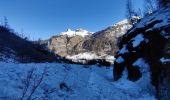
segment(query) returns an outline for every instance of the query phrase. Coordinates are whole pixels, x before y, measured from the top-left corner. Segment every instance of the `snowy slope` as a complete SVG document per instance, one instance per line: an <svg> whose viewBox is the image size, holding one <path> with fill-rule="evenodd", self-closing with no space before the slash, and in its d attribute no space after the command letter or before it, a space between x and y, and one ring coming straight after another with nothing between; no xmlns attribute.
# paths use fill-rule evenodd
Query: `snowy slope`
<svg viewBox="0 0 170 100"><path fill-rule="evenodd" d="M81 53L76 55L70 56L69 55L65 58L75 60L84 59L91 60L95 59L99 59L99 58L95 53L85 52L86 53Z"/></svg>
<svg viewBox="0 0 170 100"><path fill-rule="evenodd" d="M33 77L40 76L46 66L47 70L42 82L35 92L32 96L32 99L39 100L43 100L41 99L48 100L155 100L153 88L148 83L141 81L133 82L129 81L125 78L127 75L125 70L123 78L116 82L113 82L112 68L98 67L94 66L74 65L61 64L53 63L33 64L35 63L29 64L23 64L5 63L1 62L0 65L0 100L12 100L21 98L22 91L23 87L23 83L26 78L28 71L34 67L36 69L34 73L33 72ZM29 96L31 89L31 85L28 89L28 91L24 97L28 97L28 94ZM63 81L66 85L62 85ZM31 82L33 81L32 79Z"/></svg>
<svg viewBox="0 0 170 100"><path fill-rule="evenodd" d="M2 47L0 48L4 50L0 51L0 61L7 62L14 62L12 63L17 62L19 61L17 61L18 59L17 55L16 57L16 52L11 49L6 47L7 48L2 48Z"/></svg>
<svg viewBox="0 0 170 100"><path fill-rule="evenodd" d="M75 30L77 31L72 31L71 29L67 29L67 31L65 32L61 32L60 35L67 35L69 37L76 36L76 35L84 37L88 35L92 34L92 32L88 32L88 31L80 28L80 29Z"/></svg>
<svg viewBox="0 0 170 100"><path fill-rule="evenodd" d="M118 25L126 24L129 23L127 19L125 19L121 21L116 23L115 26Z"/></svg>
<svg viewBox="0 0 170 100"><path fill-rule="evenodd" d="M0 53L0 61L9 62L19 62L15 59L18 58L14 55L12 55L12 54L7 56L7 55Z"/></svg>
<svg viewBox="0 0 170 100"><path fill-rule="evenodd" d="M127 19L125 19L111 26L112 27L116 27L115 31L116 31L115 35L117 36L115 37L120 37L124 35L132 26Z"/></svg>

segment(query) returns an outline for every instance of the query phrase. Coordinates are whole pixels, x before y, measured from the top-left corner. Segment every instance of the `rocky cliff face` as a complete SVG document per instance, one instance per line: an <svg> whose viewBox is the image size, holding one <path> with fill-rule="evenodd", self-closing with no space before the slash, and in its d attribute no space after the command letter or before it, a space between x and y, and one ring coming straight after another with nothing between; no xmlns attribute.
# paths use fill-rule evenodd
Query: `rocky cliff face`
<svg viewBox="0 0 170 100"><path fill-rule="evenodd" d="M56 36L54 36L44 43L50 50L56 54L64 57L77 55L82 53L89 52L93 53L99 56L108 55L114 55L118 48L117 44L119 39L131 26L126 19L116 24L101 31L95 33L89 32L85 30L81 29L77 29L76 31L71 31L73 30L69 29L65 32L60 33L60 35Z"/></svg>
<svg viewBox="0 0 170 100"><path fill-rule="evenodd" d="M124 20L116 24L101 31L94 33L89 40L86 40L83 45L83 48L87 50L93 51L97 54L101 56L104 55L115 55L115 53L118 49L118 43L121 36L127 32L127 30L131 28L131 26L128 22L127 20Z"/></svg>
<svg viewBox="0 0 170 100"><path fill-rule="evenodd" d="M114 67L114 80L117 80L121 78L124 71L127 71L128 75L128 79L132 81L143 81L144 84L148 84L151 82L156 88L159 100L170 100L170 48L170 7L166 7L168 8L163 8L149 16L143 19L124 35L119 45L120 49L117 53L115 62Z"/></svg>
<svg viewBox="0 0 170 100"><path fill-rule="evenodd" d="M78 36L69 37L66 35L62 35L60 36L56 36L51 38L48 42L48 48L53 52L56 54L60 55L61 56L66 57L68 55L73 55L77 54L81 52L83 52L86 50L83 50L82 45L86 38L81 36L76 35Z"/></svg>

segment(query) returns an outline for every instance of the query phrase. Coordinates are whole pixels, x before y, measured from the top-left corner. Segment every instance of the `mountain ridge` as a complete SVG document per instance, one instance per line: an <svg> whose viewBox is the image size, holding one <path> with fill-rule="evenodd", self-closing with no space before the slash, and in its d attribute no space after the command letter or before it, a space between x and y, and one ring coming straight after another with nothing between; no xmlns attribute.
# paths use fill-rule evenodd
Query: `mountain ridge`
<svg viewBox="0 0 170 100"><path fill-rule="evenodd" d="M114 56L114 55L118 49L118 42L121 36L126 33L126 31L132 27L132 25L125 19L106 28L100 31L96 32L88 32L88 31L81 28L76 30L77 31L72 31L71 29L67 29L67 31L65 32L61 32L59 35L53 36L44 43L43 42L45 41L40 41L40 45L44 45L52 52L63 57L67 57L72 58L71 56L75 56L81 54L88 54L90 53L96 55L101 59L101 56L103 56L102 59L105 59L106 56ZM79 58L76 59L79 60Z"/></svg>

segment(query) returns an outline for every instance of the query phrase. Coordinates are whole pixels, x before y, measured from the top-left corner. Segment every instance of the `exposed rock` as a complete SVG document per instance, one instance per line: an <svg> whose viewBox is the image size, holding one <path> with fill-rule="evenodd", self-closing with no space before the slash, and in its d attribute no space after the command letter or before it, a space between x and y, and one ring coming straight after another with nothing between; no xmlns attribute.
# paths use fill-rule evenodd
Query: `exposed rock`
<svg viewBox="0 0 170 100"><path fill-rule="evenodd" d="M83 45L83 48L88 50L92 51L101 56L104 55L114 55L115 53L118 49L118 45L117 45L121 36L125 33L127 32L127 30L131 28L131 26L128 22L127 20L124 20L116 24L101 31L94 33L89 40L85 41Z"/></svg>
<svg viewBox="0 0 170 100"><path fill-rule="evenodd" d="M66 35L60 35L62 36L57 36L53 37L49 40L47 44L48 44L48 48L53 52L56 54L60 55L61 56L66 57L68 55L73 55L77 54L81 52L84 52L87 51L82 48L82 45L87 38L88 40L88 37L84 37L80 36L76 35L78 36L69 37Z"/></svg>
<svg viewBox="0 0 170 100"><path fill-rule="evenodd" d="M61 36L52 37L49 41L48 44L49 51L50 50L56 54L60 54L60 56L64 56L67 55L67 47L68 37L65 35Z"/></svg>

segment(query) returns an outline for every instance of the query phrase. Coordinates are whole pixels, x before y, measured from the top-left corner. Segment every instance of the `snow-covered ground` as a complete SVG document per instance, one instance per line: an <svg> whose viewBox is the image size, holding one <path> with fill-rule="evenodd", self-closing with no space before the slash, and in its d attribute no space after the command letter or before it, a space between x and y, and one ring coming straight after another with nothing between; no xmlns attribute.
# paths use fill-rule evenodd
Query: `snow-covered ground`
<svg viewBox="0 0 170 100"><path fill-rule="evenodd" d="M98 67L95 65L90 66L84 65L59 64L57 63L48 63L36 64L32 63L28 64L24 64L8 63L0 62L0 100L17 100L21 98L23 93L23 90L26 85L23 84L28 82L27 78L30 74L32 69L34 68L31 80L30 81L30 85L24 97L24 100L29 96L31 92L30 92L34 83L41 79L41 76L45 69L45 73L42 81L31 97L35 100L155 100L154 91L153 87L148 83L147 82L149 81L142 81L140 80L136 82L131 82L126 79L127 75L126 69L122 78L116 82L113 81L112 67L108 68L104 67Z"/></svg>
<svg viewBox="0 0 170 100"><path fill-rule="evenodd" d="M17 55L16 54L15 51L12 50L8 48L4 48L3 47L4 51L1 51L0 54L0 61L7 62L5 63L10 62L17 62L16 58L17 59L19 58L15 56Z"/></svg>
<svg viewBox="0 0 170 100"><path fill-rule="evenodd" d="M15 62L17 61L12 58L16 58L15 55L10 55L8 56L4 54L0 53L0 61L9 62ZM10 57L9 58L9 56L10 56Z"/></svg>

